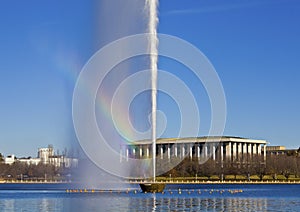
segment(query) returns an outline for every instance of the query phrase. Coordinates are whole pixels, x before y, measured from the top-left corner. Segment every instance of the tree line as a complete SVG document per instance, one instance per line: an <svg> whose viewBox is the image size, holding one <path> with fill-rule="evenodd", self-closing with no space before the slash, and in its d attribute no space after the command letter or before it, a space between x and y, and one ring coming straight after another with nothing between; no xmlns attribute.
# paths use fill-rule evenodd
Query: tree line
<svg viewBox="0 0 300 212"><path fill-rule="evenodd" d="M56 167L53 165L40 163L36 165L34 164L28 164L20 162L16 162L10 165L8 164L0 163L0 179L5 180L50 180L48 181L55 180L70 180L73 170L69 168L61 167Z"/></svg>
<svg viewBox="0 0 300 212"><path fill-rule="evenodd" d="M179 164L174 168L160 176L163 177L194 177L205 177L209 179L214 177L220 180L225 179L229 175L237 177L238 176L244 176L244 179L249 179L250 181L250 176L256 175L259 180L263 180L265 175L271 176L273 180L277 180L279 176L284 176L288 180L292 176L295 178L300 178L300 151L296 151L298 152L292 154L272 155L267 155L266 163L262 162L261 158L253 158L250 163L244 163L237 161L230 162L225 160L223 163L209 159L206 163L200 164L198 158L189 159L191 158L186 158Z"/></svg>
<svg viewBox="0 0 300 212"><path fill-rule="evenodd" d="M175 167L171 169L167 172L161 175L161 177L193 177L191 178L200 177L205 177L208 179L216 178L220 180L225 179L227 175L242 176L247 179L251 176L255 175L261 180L267 175L272 177L273 180L277 180L278 176L284 176L287 180L292 176L295 178L300 178L300 150L288 153L284 154L276 155L267 154L266 163L262 162L262 157L253 157L251 163L244 163L241 161L230 161L224 160L221 164L220 161L209 159L206 163L200 164L198 158L189 159L191 158L186 158ZM69 180L75 177L77 179L78 171L82 165L79 164L78 168L57 167L53 165L40 163L36 165L23 163L18 161L10 165L4 164L2 155L0 153L0 179L5 180ZM157 160L157 164L158 168L163 162L164 165L169 164L163 160Z"/></svg>

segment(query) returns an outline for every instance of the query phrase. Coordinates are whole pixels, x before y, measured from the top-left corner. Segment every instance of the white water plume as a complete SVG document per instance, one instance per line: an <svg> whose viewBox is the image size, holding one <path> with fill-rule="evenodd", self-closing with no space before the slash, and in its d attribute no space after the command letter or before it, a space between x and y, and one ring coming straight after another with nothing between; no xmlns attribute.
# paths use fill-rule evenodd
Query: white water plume
<svg viewBox="0 0 300 212"><path fill-rule="evenodd" d="M147 179L152 176L155 182L155 176L165 173L178 164L180 160L169 161L163 160L168 164L156 163L156 139L161 136L161 129L157 124L157 113L158 39L162 45L159 49L159 54L180 62L194 72L199 80L203 82L212 100L212 105L216 115L212 116L215 121L211 123L211 133L219 135L224 131L224 122L219 122L225 119L225 99L220 81L212 65L200 51L188 42L175 37L157 33L158 17L157 11L158 0L151 0L139 1L139 7L131 1L111 0L115 3L120 2L128 4L126 8L118 7L114 10L118 17L112 16L113 22L109 21L107 25L103 18L104 23L98 26L108 27L108 31L101 28L103 35L101 39L114 37L115 38L124 33L135 32L129 29L138 27L136 32L140 30L148 33L135 33L116 40L106 45L94 54L84 67L77 81L73 97L73 117L75 130L79 141L88 158L96 165L95 169L99 168L115 176L122 178L142 178ZM200 117L196 101L188 86L177 76L160 71L159 73L160 91L166 94L175 101L179 108L181 120L179 133L177 137L197 136L199 132ZM81 171L88 177L87 182L92 185L107 184L112 178L89 171L85 165ZM143 117L147 117L146 134L140 126L145 122ZM136 14L131 17L142 17L139 19L125 19L127 14ZM152 155L149 147L149 138L152 138ZM150 128L148 117L150 109L152 113ZM146 141L147 149L139 147L145 144L137 141ZM138 95L145 95L146 98L140 100ZM167 157L168 152L164 152L162 159ZM115 4L111 3L109 8L113 10ZM106 11L107 7L101 7L101 11ZM106 13L98 13L106 17ZM110 30L118 32L110 34ZM198 70L208 70L206 73ZM117 24L122 25L119 29ZM222 124L212 124L217 122ZM182 88L177 87L181 84Z"/></svg>
<svg viewBox="0 0 300 212"><path fill-rule="evenodd" d="M102 0L95 2L95 15L95 19L93 23L94 27L93 45L92 49L97 50L101 49L110 43L127 36L144 33L148 31L148 24L149 22L148 13L145 13L145 1L137 0ZM99 86L99 92L97 92L95 113L99 121L99 125L104 133L105 138L108 144L117 152L119 152L120 145L125 139L120 137L113 125L112 117L106 116L106 110L102 110L100 104L104 105L103 101L110 103L116 89L122 81L135 72L149 68L148 57L145 63L143 58L134 58L134 60L129 60L125 61L121 64L116 64L116 67L108 73L106 80ZM84 165L80 166L80 177L84 186L91 188L109 188L108 181L114 181L119 182L118 178L108 174L97 166L93 165L94 161L89 155L86 156L91 160L86 160ZM113 163L110 157L107 158L109 165L117 170L120 176L130 176L130 172L128 168L125 167L124 163ZM114 55L123 54L125 55L131 51L131 46L128 46L124 41L118 50L119 51L114 51ZM142 112L148 110L150 106L150 97L146 105L144 104L139 107ZM122 98L126 98L131 92L132 88L128 85L125 92L127 95ZM134 137L136 135L130 130L125 129L126 132ZM92 137L88 140L98 141L97 137ZM146 84L148 79L145 78L142 84ZM119 107L123 109L128 107L122 105ZM130 111L122 111L124 114ZM134 115L133 120L138 119ZM124 102L121 98L120 103ZM125 186L120 184L120 187ZM100 72L104 70L99 69ZM128 124L124 125L122 126L128 126ZM136 139L130 139L134 141Z"/></svg>
<svg viewBox="0 0 300 212"><path fill-rule="evenodd" d="M158 51L158 39L157 35L158 15L158 11L157 13L158 5L158 0L146 0L146 3L149 9L149 23L148 27L149 33L149 41L150 55L151 77L151 87L152 91L151 95L152 103L152 140L153 162L153 178L155 182L156 172L156 158L155 160L156 152L156 122L157 100L157 73Z"/></svg>

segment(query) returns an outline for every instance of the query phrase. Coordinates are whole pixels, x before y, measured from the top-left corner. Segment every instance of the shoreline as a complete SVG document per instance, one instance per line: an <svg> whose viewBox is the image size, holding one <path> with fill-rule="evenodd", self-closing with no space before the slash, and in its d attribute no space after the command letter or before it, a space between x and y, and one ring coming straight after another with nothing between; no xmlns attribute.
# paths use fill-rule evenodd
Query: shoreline
<svg viewBox="0 0 300 212"><path fill-rule="evenodd" d="M130 182L110 182L105 185L85 185L78 182L23 182L20 181L16 182L0 182L0 191L10 190L21 191L59 191L69 193L92 193L103 192L107 191L111 193L113 191L124 191L128 193L130 191L134 191L136 192L140 190L140 183L146 184L150 183L151 185L153 182L148 181ZM280 186L297 186L297 190L300 185L300 181L290 181L286 182L276 181L252 181L248 182L238 181L213 181L178 182L163 182L159 181L154 183L159 185L160 184L164 186L166 190L175 189L175 190L186 189L217 189L221 188L225 189L232 188L232 189L239 188L257 188L260 186L274 186L280 188Z"/></svg>
<svg viewBox="0 0 300 212"><path fill-rule="evenodd" d="M71 184L75 182L61 181L23 181L25 180L21 181L15 180L13 181L0 181L0 185L3 184Z"/></svg>
<svg viewBox="0 0 300 212"><path fill-rule="evenodd" d="M300 181L286 181L288 182L280 181L208 181L190 182L164 182L156 181L156 183L166 184L166 185L170 184L171 185L188 184L193 185L193 184L198 185L203 185L218 184L222 185L223 184L300 184ZM129 182L129 184L133 184L148 183L154 183L151 181L141 181L139 182Z"/></svg>
<svg viewBox="0 0 300 212"><path fill-rule="evenodd" d="M269 181L271 180L259 181L252 181L234 180L214 181L184 181L178 180L176 181L157 181L154 183L163 184L177 185L182 184L189 184L194 185L192 184L198 185L223 184L300 184L300 181L294 180L283 181L279 180ZM80 182L64 181L26 181L22 180L24 181L0 181L0 185L3 184L47 184L66 185L78 185L82 183ZM138 181L108 182L109 183L122 184L137 185L143 183L153 183L153 181L142 181L136 180Z"/></svg>

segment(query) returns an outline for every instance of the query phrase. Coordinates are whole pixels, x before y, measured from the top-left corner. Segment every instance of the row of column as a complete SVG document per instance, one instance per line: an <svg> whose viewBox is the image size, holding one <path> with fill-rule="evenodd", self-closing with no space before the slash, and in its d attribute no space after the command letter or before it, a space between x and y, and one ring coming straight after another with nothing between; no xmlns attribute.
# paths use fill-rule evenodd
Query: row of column
<svg viewBox="0 0 300 212"><path fill-rule="evenodd" d="M201 157L205 158L211 156L214 161L216 158L221 161L223 161L225 156L227 160L231 161L251 159L254 155L261 156L262 153L265 161L266 159L266 145L264 144L249 143L231 142L224 143L204 143L206 144L197 143L185 144L187 143L173 144L157 144L157 156L161 159L171 159L171 157L176 157L183 158L188 156L192 159L194 157L201 158ZM129 146L121 146L120 153L120 160L125 157L127 161L129 157L130 158L150 158L150 153L152 153L152 144L144 144L137 146L133 147Z"/></svg>
<svg viewBox="0 0 300 212"><path fill-rule="evenodd" d="M161 145L157 145L157 156L161 159L168 158L166 159L171 159L171 157L176 157L183 158L189 155L190 158L196 157L200 158L201 157L206 157L210 155L211 155L214 160L216 159L216 144L207 145L183 144L175 144L171 145L169 144L163 145L165 144L159 144ZM150 144L145 144L147 145L142 145L135 147L126 146L122 146L120 150L120 154L121 158L125 156L125 157L127 161L129 157L136 158L150 158L150 150L152 150L152 145Z"/></svg>
<svg viewBox="0 0 300 212"><path fill-rule="evenodd" d="M232 161L241 160L250 160L254 157L252 156L261 156L262 153L263 155L264 161L266 161L266 144L248 143L232 142L228 142L226 145L226 155L227 159Z"/></svg>

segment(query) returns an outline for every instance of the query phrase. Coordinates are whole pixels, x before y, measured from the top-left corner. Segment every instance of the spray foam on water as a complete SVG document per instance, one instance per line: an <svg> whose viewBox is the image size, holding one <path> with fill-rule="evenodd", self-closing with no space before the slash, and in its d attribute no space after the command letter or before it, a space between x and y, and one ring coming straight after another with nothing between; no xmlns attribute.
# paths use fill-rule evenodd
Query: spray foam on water
<svg viewBox="0 0 300 212"><path fill-rule="evenodd" d="M150 59L151 73L151 85L152 91L151 95L152 105L152 143L153 163L153 179L155 182L156 172L156 120L157 98L157 72L158 50L158 39L157 34L158 16L157 12L158 4L158 0L146 0L147 5L149 9L149 26L148 24L149 36Z"/></svg>

